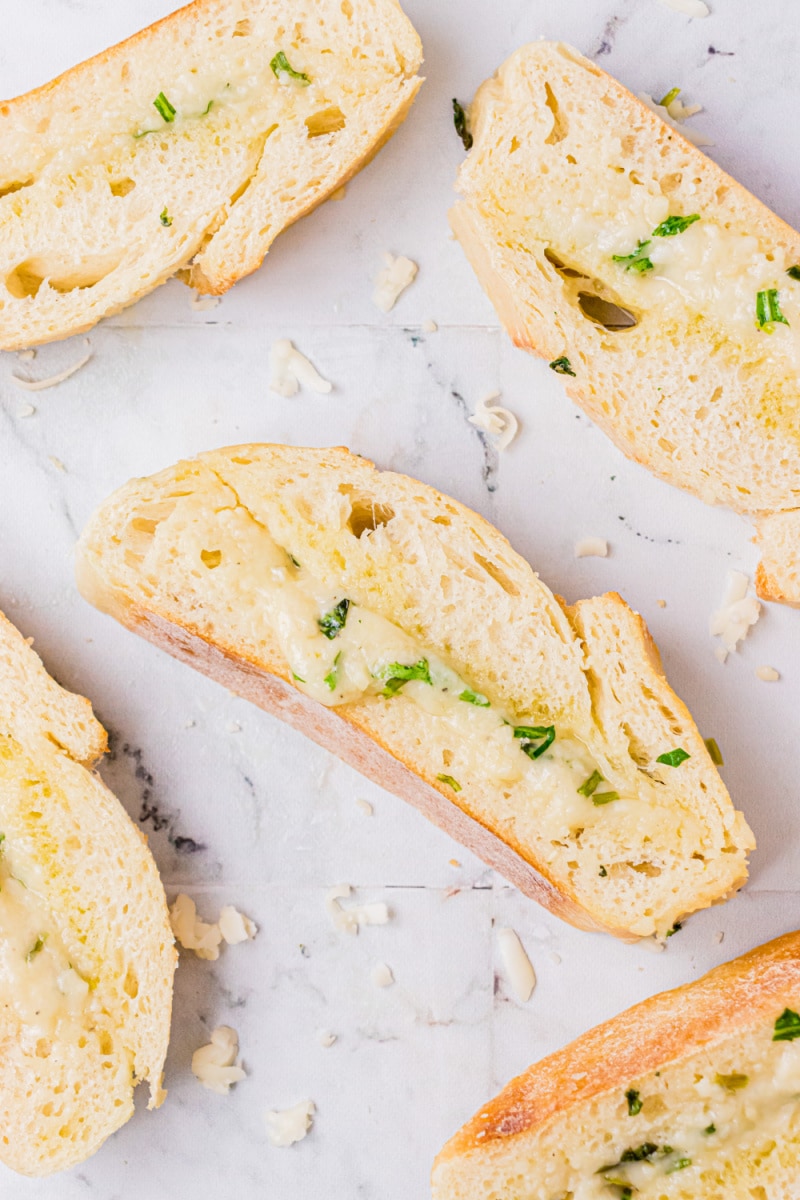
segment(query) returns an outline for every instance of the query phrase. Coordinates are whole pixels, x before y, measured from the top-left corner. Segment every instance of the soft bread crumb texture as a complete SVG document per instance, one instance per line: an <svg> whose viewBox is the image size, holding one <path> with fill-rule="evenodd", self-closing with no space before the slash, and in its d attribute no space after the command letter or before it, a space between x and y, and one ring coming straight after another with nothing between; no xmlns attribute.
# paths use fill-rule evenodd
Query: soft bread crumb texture
<svg viewBox="0 0 800 1200"><path fill-rule="evenodd" d="M765 559L757 581L762 597L799 604L800 519L800 412L795 400L800 353L800 285L786 271L800 262L800 236L591 61L564 44L537 42L518 50L479 90L470 109L474 146L460 169L457 186L464 199L451 210L452 227L515 344L551 361L566 354L576 375L564 381L568 392L629 457L709 503L725 504L755 520ZM788 324L757 325L757 296L774 289ZM654 269L632 270L612 257L631 255L646 240ZM653 236L664 219L699 216L683 233Z"/></svg>
<svg viewBox="0 0 800 1200"><path fill-rule="evenodd" d="M84 595L123 623L285 719L417 807L532 896L572 923L631 939L663 934L684 915L727 897L744 883L752 834L731 801L687 710L667 685L655 647L642 621L614 593L566 608L494 528L456 502L411 479L384 471L342 449L316 450L251 444L220 450L126 485L99 509L80 538L77 579ZM284 573L300 562L326 592L386 618L420 645L420 653L436 654L510 720L557 728L579 739L607 782L625 798L601 808L574 791L541 792L526 777L503 786L487 777L485 748L454 733L402 691L389 697L373 694L327 709L306 696L293 676L264 603L274 569ZM678 745L690 755L677 770L656 761Z"/></svg>
<svg viewBox="0 0 800 1200"><path fill-rule="evenodd" d="M40 968L56 942L69 962L70 972L86 984L86 1003L68 1017L61 1016L44 1032L35 1019L21 1016L20 993L6 997L0 1008L0 1039L4 1048L0 1073L0 1161L25 1175L45 1175L81 1162L132 1115L135 1083L149 1081L152 1107L162 1101L161 1077L168 1043L175 957L163 889L145 840L114 797L88 769L105 750L106 738L87 701L64 691L48 677L38 657L6 619L0 615L0 824L4 862L15 878L28 881L41 933L19 970L34 985L33 958ZM52 997L39 993L45 1007Z"/></svg>
<svg viewBox="0 0 800 1200"><path fill-rule="evenodd" d="M517 1077L454 1136L437 1157L432 1174L432 1200L606 1200L620 1192L605 1176L635 1185L634 1196L655 1200L794 1200L800 1161L800 1041L774 1041L775 1023L785 1011L800 1012L800 934L792 933L720 967L692 984L654 997L595 1028ZM626 1150L649 1146L654 1150L649 1164L619 1162Z"/></svg>
<svg viewBox="0 0 800 1200"><path fill-rule="evenodd" d="M198 0L29 94L0 104L0 347L10 349L76 334L138 299L176 273L200 294L219 295L259 266L275 237L290 224L312 210L364 166L404 119L420 84L421 42L395 0L325 0L291 5L285 0ZM279 52L304 79L294 80L270 67Z"/></svg>

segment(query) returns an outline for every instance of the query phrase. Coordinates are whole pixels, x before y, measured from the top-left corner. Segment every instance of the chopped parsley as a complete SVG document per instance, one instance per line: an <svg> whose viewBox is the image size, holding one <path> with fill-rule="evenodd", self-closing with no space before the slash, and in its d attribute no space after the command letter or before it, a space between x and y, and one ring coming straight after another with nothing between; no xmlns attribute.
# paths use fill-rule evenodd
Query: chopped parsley
<svg viewBox="0 0 800 1200"><path fill-rule="evenodd" d="M292 676L295 681L301 682L305 683L307 681L292 670Z"/></svg>
<svg viewBox="0 0 800 1200"><path fill-rule="evenodd" d="M790 1041L794 1040L800 1036L800 1015L787 1007L782 1014L776 1019L772 1041Z"/></svg>
<svg viewBox="0 0 800 1200"><path fill-rule="evenodd" d="M605 878L608 874L607 870L605 866L601 864L599 870L599 876Z"/></svg>
<svg viewBox="0 0 800 1200"><path fill-rule="evenodd" d="M586 797L590 797L596 790L599 784L604 781L602 774L595 769L585 782L581 786L576 789L578 793Z"/></svg>
<svg viewBox="0 0 800 1200"><path fill-rule="evenodd" d="M467 688L458 696L460 700L474 705L480 707L490 707L490 702L486 696L475 692L471 689Z"/></svg>
<svg viewBox="0 0 800 1200"><path fill-rule="evenodd" d="M26 955L26 961L29 963L40 953L43 948L48 935L46 933L38 936L30 949Z"/></svg>
<svg viewBox="0 0 800 1200"><path fill-rule="evenodd" d="M681 90L679 87L675 86L668 91L657 104L666 108L677 98Z"/></svg>
<svg viewBox="0 0 800 1200"><path fill-rule="evenodd" d="M665 1173L668 1175L691 1166L692 1162L691 1158L687 1157L681 1157L666 1168Z"/></svg>
<svg viewBox="0 0 800 1200"><path fill-rule="evenodd" d="M348 598L344 598L330 611L318 620L318 626L325 637L331 640L335 638L345 626L349 608L351 603Z"/></svg>
<svg viewBox="0 0 800 1200"><path fill-rule="evenodd" d="M750 1079L747 1075L738 1073L724 1074L715 1074L715 1082L720 1086L730 1091L742 1090L747 1085Z"/></svg>
<svg viewBox="0 0 800 1200"><path fill-rule="evenodd" d="M428 660L423 658L411 666L398 663L393 663L384 668L378 677L385 681L385 687L380 694L384 696L394 696L408 681L417 680L432 685L429 668Z"/></svg>
<svg viewBox="0 0 800 1200"><path fill-rule="evenodd" d="M457 99L453 98L452 102L453 108L453 118L455 129L463 144L465 151L469 151L472 147L473 143L473 137L468 127L466 112L463 106L459 103Z"/></svg>
<svg viewBox="0 0 800 1200"><path fill-rule="evenodd" d="M521 740L521 748L526 755L533 760L541 756L555 740L556 734L554 726L520 726L514 728L514 738Z"/></svg>
<svg viewBox="0 0 800 1200"><path fill-rule="evenodd" d="M647 1142L637 1147L629 1148L624 1151L617 1162L601 1168L595 1173L600 1174L604 1174L615 1169L625 1163L634 1162L648 1161L659 1152L659 1148L657 1144ZM665 1148L665 1152L669 1148Z"/></svg>
<svg viewBox="0 0 800 1200"><path fill-rule="evenodd" d="M656 762L676 768L691 757L683 748L678 747L657 757Z"/></svg>
<svg viewBox="0 0 800 1200"><path fill-rule="evenodd" d="M713 763L718 766L724 765L724 761L721 752L715 739L713 738L704 739L706 748Z"/></svg>
<svg viewBox="0 0 800 1200"><path fill-rule="evenodd" d="M794 265L787 269L786 274L791 278L796 281L800 281L800 265Z"/></svg>
<svg viewBox="0 0 800 1200"><path fill-rule="evenodd" d="M756 301L756 321L758 327L768 333L772 333L777 322L788 326L789 322L783 314L780 308L779 294L778 289L772 288L758 291Z"/></svg>
<svg viewBox="0 0 800 1200"><path fill-rule="evenodd" d="M601 806L610 803L619 799L619 792L612 790L601 793L595 792L592 796L592 801L595 806Z"/></svg>
<svg viewBox="0 0 800 1200"><path fill-rule="evenodd" d="M641 1111L643 1103L637 1090L633 1089L629 1089L625 1094L628 1107L628 1115L633 1116L638 1115Z"/></svg>
<svg viewBox="0 0 800 1200"><path fill-rule="evenodd" d="M632 270L641 274L654 269L654 264L645 252L651 244L650 239L638 241L635 251L628 255L612 255L613 261L621 264L625 264L625 271Z"/></svg>
<svg viewBox="0 0 800 1200"><path fill-rule="evenodd" d="M332 667L328 674L324 677L324 682L332 692L335 690L338 684L339 663L341 658L341 651L336 656Z"/></svg>
<svg viewBox="0 0 800 1200"><path fill-rule="evenodd" d="M6 836L4 832L0 833L0 857L4 853L5 849L3 844L6 840Z"/></svg>
<svg viewBox="0 0 800 1200"><path fill-rule="evenodd" d="M162 90L153 102L154 106L157 110L165 122L170 123L174 121L176 114L176 110Z"/></svg>
<svg viewBox="0 0 800 1200"><path fill-rule="evenodd" d="M457 793L463 790L461 786L453 777L446 774L440 774L435 778L439 781L449 786Z"/></svg>
<svg viewBox="0 0 800 1200"><path fill-rule="evenodd" d="M708 1136L713 1135L716 1131L716 1126L712 1123L703 1130L703 1135Z"/></svg>
<svg viewBox="0 0 800 1200"><path fill-rule="evenodd" d="M701 219L699 214L693 214L688 216L673 215L668 217L655 228L652 236L663 237L674 236L685 231L690 225Z"/></svg>
<svg viewBox="0 0 800 1200"><path fill-rule="evenodd" d="M162 211L160 215L160 221L162 226L169 227L172 225L172 217L168 213L166 206Z"/></svg>
<svg viewBox="0 0 800 1200"><path fill-rule="evenodd" d="M559 374L568 375L576 378L576 374L573 369L569 358L564 356L555 359L548 364L550 369Z"/></svg>
<svg viewBox="0 0 800 1200"><path fill-rule="evenodd" d="M199 115L202 116L208 115L214 103L214 99L210 99L208 103L207 108Z"/></svg>
<svg viewBox="0 0 800 1200"><path fill-rule="evenodd" d="M668 938L673 936L682 929L682 922L675 922L675 924L667 931L665 936Z"/></svg>
<svg viewBox="0 0 800 1200"><path fill-rule="evenodd" d="M270 62L270 66L274 74L279 82L283 82L287 79L293 80L302 87L308 86L311 82L310 77L306 74L293 69L283 51L279 51Z"/></svg>

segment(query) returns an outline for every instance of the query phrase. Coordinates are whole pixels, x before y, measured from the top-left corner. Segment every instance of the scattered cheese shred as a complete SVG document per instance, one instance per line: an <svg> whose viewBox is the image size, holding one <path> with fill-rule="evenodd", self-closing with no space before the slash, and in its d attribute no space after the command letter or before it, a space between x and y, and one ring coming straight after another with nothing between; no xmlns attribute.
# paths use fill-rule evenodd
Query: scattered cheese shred
<svg viewBox="0 0 800 1200"><path fill-rule="evenodd" d="M246 1073L237 1061L239 1049L237 1034L231 1027L221 1026L212 1031L210 1043L199 1048L193 1053L191 1066L192 1072L203 1086L219 1094L227 1095L231 1086L245 1078Z"/></svg>
<svg viewBox="0 0 800 1200"><path fill-rule="evenodd" d="M32 380L21 377L12 373L11 379L17 386L29 391L39 391L55 386L68 379L88 363L92 357L91 350L69 367L54 375L40 380Z"/></svg>
<svg viewBox="0 0 800 1200"><path fill-rule="evenodd" d="M661 0L665 5L672 10L692 18L703 18L710 16L710 10L707 4L702 0Z"/></svg>
<svg viewBox="0 0 800 1200"><path fill-rule="evenodd" d="M170 920L174 936L182 948L194 951L198 958L214 961L218 959L220 943L224 940L226 944L235 945L255 937L257 930L256 924L232 906L224 906L216 923L207 923L198 917L195 902L188 895L181 893L176 898L169 910Z"/></svg>
<svg viewBox="0 0 800 1200"><path fill-rule="evenodd" d="M517 933L512 928L499 928L497 935L500 954L506 975L519 1001L524 1003L529 1000L536 985L536 976L532 965Z"/></svg>
<svg viewBox="0 0 800 1200"><path fill-rule="evenodd" d="M360 905L352 905L346 909L342 907L339 900L349 898L353 890L349 884L335 885L326 895L325 906L337 931L357 934L362 925L384 925L388 923L390 915L387 905L382 902Z"/></svg>
<svg viewBox="0 0 800 1200"><path fill-rule="evenodd" d="M327 1048L331 1047L337 1041L337 1036L328 1030L323 1029L319 1031L318 1036L319 1042L322 1047Z"/></svg>
<svg viewBox="0 0 800 1200"><path fill-rule="evenodd" d="M254 938L257 932L257 927L251 920L232 906L228 905L222 908L219 915L218 924L223 940L230 945L235 945Z"/></svg>
<svg viewBox="0 0 800 1200"><path fill-rule="evenodd" d="M25 418L33 416L36 412L36 408L30 404L26 404L20 408L17 415L21 418Z"/></svg>
<svg viewBox="0 0 800 1200"><path fill-rule="evenodd" d="M395 979L392 971L388 964L384 962L378 962L372 968L370 977L373 985L379 988L386 988L395 984Z"/></svg>
<svg viewBox="0 0 800 1200"><path fill-rule="evenodd" d="M755 672L756 676L761 680L767 682L775 682L780 680L780 673L773 667L766 665L762 665L757 668Z"/></svg>
<svg viewBox="0 0 800 1200"><path fill-rule="evenodd" d="M716 649L717 657L724 663L729 653L733 652L759 618L761 606L755 596L748 596L749 577L740 571L728 571L726 590L721 608L714 612L710 621L710 635L720 637L722 645Z"/></svg>
<svg viewBox="0 0 800 1200"><path fill-rule="evenodd" d="M19 361L24 362L32 361L36 355L35 349L30 348L18 352L18 357Z"/></svg>
<svg viewBox="0 0 800 1200"><path fill-rule="evenodd" d="M299 390L301 385L319 394L329 394L332 389L332 384L321 376L308 358L298 351L289 339L278 339L272 345L269 358L270 372L269 389L286 398L294 396Z"/></svg>
<svg viewBox="0 0 800 1200"><path fill-rule="evenodd" d="M438 332L438 324L432 319L426 319L421 326L421 330L426 333Z"/></svg>
<svg viewBox="0 0 800 1200"><path fill-rule="evenodd" d="M221 296L205 295L193 291L190 296L189 303L192 311L199 312L209 311L217 306L221 303Z"/></svg>
<svg viewBox="0 0 800 1200"><path fill-rule="evenodd" d="M374 808L372 804L363 798L358 798L355 803L364 815L371 816L374 814Z"/></svg>
<svg viewBox="0 0 800 1200"><path fill-rule="evenodd" d="M383 312L388 312L393 308L399 297L413 282L418 272L418 265L408 258L403 256L396 257L387 252L384 256L385 265L376 278L372 299L374 304Z"/></svg>
<svg viewBox="0 0 800 1200"><path fill-rule="evenodd" d="M666 108L655 101L653 97L646 93L639 93L638 98L669 125L680 133L688 140L698 148L709 147L714 145L713 141L705 135L693 129L684 126L682 122L689 116L700 110L700 107L679 105L674 101ZM683 114L677 118L672 112Z"/></svg>
<svg viewBox="0 0 800 1200"><path fill-rule="evenodd" d="M593 537L588 537L578 541L575 545L574 550L574 555L576 558L587 557L607 557L609 553L609 549L608 542L604 539Z"/></svg>
<svg viewBox="0 0 800 1200"><path fill-rule="evenodd" d="M501 393L496 391L490 394L479 401L472 416L468 417L469 422L479 429L495 438L495 448L499 451L505 450L511 443L517 434L519 427L518 419L509 410L494 403Z"/></svg>
<svg viewBox="0 0 800 1200"><path fill-rule="evenodd" d="M273 1146L280 1147L288 1147L304 1139L311 1128L316 1107L313 1101L305 1100L286 1110L280 1111L271 1110L266 1113L266 1125L268 1139Z"/></svg>
<svg viewBox="0 0 800 1200"><path fill-rule="evenodd" d="M347 186L344 184L329 195L328 199L334 201L341 201L346 197Z"/></svg>

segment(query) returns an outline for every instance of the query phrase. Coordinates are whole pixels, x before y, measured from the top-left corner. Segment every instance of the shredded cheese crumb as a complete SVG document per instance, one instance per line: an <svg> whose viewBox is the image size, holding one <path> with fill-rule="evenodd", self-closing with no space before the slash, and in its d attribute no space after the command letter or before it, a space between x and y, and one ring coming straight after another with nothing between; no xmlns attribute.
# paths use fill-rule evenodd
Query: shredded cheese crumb
<svg viewBox="0 0 800 1200"><path fill-rule="evenodd" d="M49 460L53 467L60 473L67 473L67 468L60 458L50 455Z"/></svg>
<svg viewBox="0 0 800 1200"><path fill-rule="evenodd" d="M269 357L270 375L269 389L288 399L298 393L301 385L319 394L329 394L332 389L332 384L321 376L308 358L298 351L289 339L279 339L272 344Z"/></svg>
<svg viewBox="0 0 800 1200"><path fill-rule="evenodd" d="M326 895L325 904L335 928L340 932L357 934L362 925L383 925L388 923L390 915L387 905L381 902L362 905L353 905L344 909L339 900L351 897L353 889L348 883L332 887Z"/></svg>
<svg viewBox="0 0 800 1200"><path fill-rule="evenodd" d="M438 331L438 324L432 319L428 319L422 323L421 328L424 333L432 333Z"/></svg>
<svg viewBox="0 0 800 1200"><path fill-rule="evenodd" d="M92 357L93 353L89 352L69 367L54 375L40 380L32 380L24 378L12 373L11 380L18 386L29 391L39 391L55 386L68 379L88 363Z"/></svg>
<svg viewBox="0 0 800 1200"><path fill-rule="evenodd" d="M608 556L609 552L608 542L604 539L593 537L588 537L578 541L575 545L574 550L574 556L578 558L591 556L604 558Z"/></svg>
<svg viewBox="0 0 800 1200"><path fill-rule="evenodd" d="M181 893L176 898L169 910L170 920L174 936L182 948L194 951L199 958L214 961L218 960L220 943L224 940L226 944L234 945L255 937L258 929L253 922L233 906L224 906L216 923L207 923L198 918L195 902L188 895Z"/></svg>
<svg viewBox="0 0 800 1200"><path fill-rule="evenodd" d="M517 933L512 928L500 928L497 934L500 954L505 972L519 1001L524 1003L529 1000L536 985L536 976L532 965Z"/></svg>
<svg viewBox="0 0 800 1200"><path fill-rule="evenodd" d="M708 5L702 0L661 0L665 5L672 10L687 16L695 18L702 18L707 17L711 14Z"/></svg>
<svg viewBox="0 0 800 1200"><path fill-rule="evenodd" d="M372 804L363 798L357 798L356 804L360 810L365 814L363 815L372 816L374 813L374 808Z"/></svg>
<svg viewBox="0 0 800 1200"><path fill-rule="evenodd" d="M288 1147L304 1139L311 1128L316 1107L313 1101L305 1100L286 1110L280 1111L271 1110L266 1113L266 1125L268 1139L273 1146L280 1147Z"/></svg>
<svg viewBox="0 0 800 1200"><path fill-rule="evenodd" d="M347 189L346 184L344 184L329 195L328 199L334 201L340 201L345 198Z"/></svg>
<svg viewBox="0 0 800 1200"><path fill-rule="evenodd" d="M395 981L393 973L388 964L384 962L378 962L373 967L371 971L371 981L373 985L379 988L386 988L393 985Z"/></svg>
<svg viewBox="0 0 800 1200"><path fill-rule="evenodd" d="M495 448L499 451L505 450L511 443L517 434L519 427L519 422L515 415L505 408L493 403L500 396L500 392L496 391L481 399L476 406L475 411L468 419L469 423L495 438Z"/></svg>
<svg viewBox="0 0 800 1200"><path fill-rule="evenodd" d="M204 295L198 292L192 292L189 299L190 308L196 312L202 312L211 310L221 303L221 297L210 295Z"/></svg>
<svg viewBox="0 0 800 1200"><path fill-rule="evenodd" d="M24 362L32 361L36 355L36 350L30 348L18 352L18 357L19 361Z"/></svg>
<svg viewBox="0 0 800 1200"><path fill-rule="evenodd" d="M320 1045L325 1048L331 1047L337 1041L337 1035L325 1029L319 1031L318 1037Z"/></svg>
<svg viewBox="0 0 800 1200"><path fill-rule="evenodd" d="M192 1072L202 1085L218 1094L227 1095L232 1085L246 1078L246 1073L237 1061L239 1049L237 1033L231 1028L224 1025L212 1031L210 1043L199 1048L193 1053L191 1065Z"/></svg>
<svg viewBox="0 0 800 1200"><path fill-rule="evenodd" d="M681 112L682 116L679 121L672 115L673 103L667 108L657 103L653 97L646 93L638 93L638 99L664 120L668 124L698 148L714 146L714 142L705 135L691 128L685 126L680 122L700 109L693 108L691 113L683 106L679 109L675 107L675 112Z"/></svg>
<svg viewBox="0 0 800 1200"><path fill-rule="evenodd" d="M33 416L37 410L32 404L23 405L18 412L18 418L27 418Z"/></svg>
<svg viewBox="0 0 800 1200"><path fill-rule="evenodd" d="M233 906L227 905L222 908L219 915L218 924L223 940L229 945L236 945L254 938L257 932L257 925L246 916L240 912Z"/></svg>
<svg viewBox="0 0 800 1200"><path fill-rule="evenodd" d="M666 601L662 599L658 599L656 602L659 608L666 608L667 604L667 602Z"/></svg>
<svg viewBox="0 0 800 1200"><path fill-rule="evenodd" d="M403 256L396 257L387 252L384 256L385 265L376 278L372 299L374 304L383 312L388 312L393 308L399 297L413 282L418 272L418 265L408 258Z"/></svg>
<svg viewBox="0 0 800 1200"><path fill-rule="evenodd" d="M777 682L780 678L780 673L773 667L766 665L762 665L757 668L755 672L756 676L761 680L767 682Z"/></svg>
<svg viewBox="0 0 800 1200"><path fill-rule="evenodd" d="M718 659L724 663L729 653L733 652L759 618L761 606L756 597L747 595L749 580L747 575L738 571L729 571L724 599L721 608L714 612L710 621L710 635L720 637L722 644L716 651Z"/></svg>

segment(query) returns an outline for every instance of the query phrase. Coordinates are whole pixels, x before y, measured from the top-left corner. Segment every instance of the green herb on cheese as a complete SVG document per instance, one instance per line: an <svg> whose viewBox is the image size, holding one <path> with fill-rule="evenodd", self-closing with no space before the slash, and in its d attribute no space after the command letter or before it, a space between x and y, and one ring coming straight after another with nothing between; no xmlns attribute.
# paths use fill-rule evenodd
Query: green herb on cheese
<svg viewBox="0 0 800 1200"><path fill-rule="evenodd" d="M166 206L162 211L160 215L160 221L162 226L169 227L172 225L172 217L168 213Z"/></svg>
<svg viewBox="0 0 800 1200"><path fill-rule="evenodd" d="M581 786L576 789L578 793L586 797L590 797L596 790L600 783L604 781L602 774L595 769L585 782Z"/></svg>
<svg viewBox="0 0 800 1200"><path fill-rule="evenodd" d="M800 281L800 265L794 265L787 269L786 274L791 278L796 281Z"/></svg>
<svg viewBox="0 0 800 1200"><path fill-rule="evenodd" d="M776 1019L772 1041L793 1041L800 1036L800 1015L787 1007L782 1014Z"/></svg>
<svg viewBox="0 0 800 1200"><path fill-rule="evenodd" d="M633 1089L629 1089L625 1094L628 1107L628 1115L635 1116L641 1112L643 1103L637 1090Z"/></svg>
<svg viewBox="0 0 800 1200"><path fill-rule="evenodd" d="M677 97L680 93L681 89L679 87L675 86L668 91L662 98L661 100L657 101L658 106L668 107Z"/></svg>
<svg viewBox="0 0 800 1200"><path fill-rule="evenodd" d="M605 878L608 874L607 870L605 866L601 864L599 870L599 876Z"/></svg>
<svg viewBox="0 0 800 1200"><path fill-rule="evenodd" d="M665 1169L665 1174L671 1174L680 1170L682 1170L692 1165L692 1160L688 1157L680 1157Z"/></svg>
<svg viewBox="0 0 800 1200"><path fill-rule="evenodd" d="M453 118L456 131L461 140L465 150L468 151L472 148L473 142L473 137L469 129L465 109L454 97L452 101L453 109Z"/></svg>
<svg viewBox="0 0 800 1200"><path fill-rule="evenodd" d="M665 936L668 938L673 936L682 929L682 924L679 922L677 922L667 931Z"/></svg>
<svg viewBox="0 0 800 1200"><path fill-rule="evenodd" d="M678 747L657 757L656 762L676 768L691 757L683 748Z"/></svg>
<svg viewBox="0 0 800 1200"><path fill-rule="evenodd" d="M336 656L334 660L333 666L329 672L324 678L324 682L332 692L336 689L338 682L338 674L339 664L341 657L341 651Z"/></svg>
<svg viewBox="0 0 800 1200"><path fill-rule="evenodd" d="M429 668L428 660L423 658L411 666L398 663L393 663L383 669L378 677L385 681L385 687L381 693L384 696L394 696L408 681L417 680L432 685Z"/></svg>
<svg viewBox="0 0 800 1200"><path fill-rule="evenodd" d="M154 106L157 110L165 122L170 123L174 121L176 114L176 110L162 90L153 102Z"/></svg>
<svg viewBox="0 0 800 1200"><path fill-rule="evenodd" d="M749 1083L749 1078L747 1075L738 1073L724 1074L715 1074L715 1082L720 1086L730 1091L735 1091L743 1089Z"/></svg>
<svg viewBox="0 0 800 1200"><path fill-rule="evenodd" d="M667 237L674 236L685 231L690 225L701 219L699 214L694 214L687 216L672 215L668 217L655 228L652 236L663 237Z"/></svg>
<svg viewBox="0 0 800 1200"><path fill-rule="evenodd" d="M654 265L645 252L651 244L650 239L638 242L636 250L628 255L612 255L613 261L621 264L625 264L625 271L632 270L641 274L654 269Z"/></svg>
<svg viewBox="0 0 800 1200"><path fill-rule="evenodd" d="M716 1131L716 1127L713 1123L708 1126L702 1131L704 1136L708 1136L713 1135Z"/></svg>
<svg viewBox="0 0 800 1200"><path fill-rule="evenodd" d="M610 803L619 799L619 792L612 790L601 793L595 792L592 796L592 801L595 806L601 806Z"/></svg>
<svg viewBox="0 0 800 1200"><path fill-rule="evenodd" d="M201 116L208 115L214 103L214 99L210 99L206 108L200 115Z"/></svg>
<svg viewBox="0 0 800 1200"><path fill-rule="evenodd" d="M466 688L459 696L460 700L474 705L480 707L490 707L490 702L487 697L468 688Z"/></svg>
<svg viewBox="0 0 800 1200"><path fill-rule="evenodd" d="M721 752L715 739L713 738L704 739L706 748L713 763L718 766L724 765L724 761Z"/></svg>
<svg viewBox="0 0 800 1200"><path fill-rule="evenodd" d="M40 953L43 948L48 935L46 933L38 936L26 955L26 961L29 963Z"/></svg>
<svg viewBox="0 0 800 1200"><path fill-rule="evenodd" d="M310 77L306 74L293 69L283 51L279 51L270 62L270 66L277 79L281 82L288 79L293 81L303 87L308 86L311 82Z"/></svg>
<svg viewBox="0 0 800 1200"><path fill-rule="evenodd" d="M4 855L5 849L4 843L6 839L6 835L3 831L0 835L0 856Z"/></svg>
<svg viewBox="0 0 800 1200"><path fill-rule="evenodd" d="M293 671L292 672L292 676L295 681L301 682L305 683L307 681L305 679L301 677Z"/></svg>
<svg viewBox="0 0 800 1200"><path fill-rule="evenodd" d="M533 760L543 755L556 738L555 726L520 726L514 728L514 738L521 740L521 748L526 755Z"/></svg>
<svg viewBox="0 0 800 1200"><path fill-rule="evenodd" d="M564 356L555 359L548 364L550 369L557 373L576 377L576 373L573 369L569 358Z"/></svg>
<svg viewBox="0 0 800 1200"><path fill-rule="evenodd" d="M335 638L345 626L348 612L351 603L348 598L344 598L330 611L318 620L318 626L325 637L331 640Z"/></svg>
<svg viewBox="0 0 800 1200"><path fill-rule="evenodd" d="M783 314L780 308L779 293L775 288L758 291L756 301L756 321L759 328L768 333L772 333L777 322L788 326L789 322Z"/></svg>
<svg viewBox="0 0 800 1200"><path fill-rule="evenodd" d="M449 786L457 793L463 790L461 786L453 777L446 774L440 774L435 778L439 781Z"/></svg>

